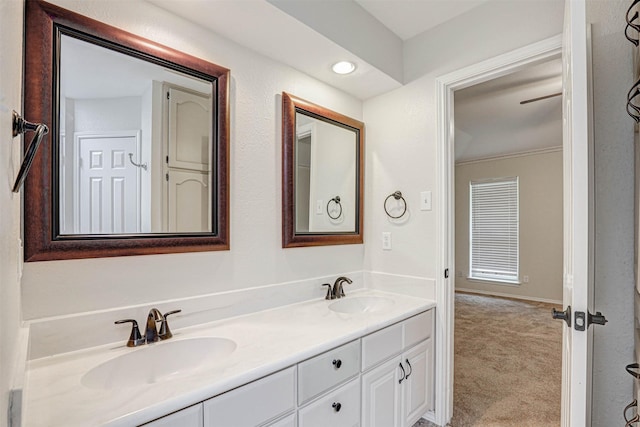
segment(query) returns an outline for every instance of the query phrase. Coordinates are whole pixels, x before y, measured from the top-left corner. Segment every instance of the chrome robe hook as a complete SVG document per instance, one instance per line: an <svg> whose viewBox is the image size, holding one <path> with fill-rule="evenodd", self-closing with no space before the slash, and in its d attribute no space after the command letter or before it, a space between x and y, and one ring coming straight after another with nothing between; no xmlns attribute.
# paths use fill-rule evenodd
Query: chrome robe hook
<svg viewBox="0 0 640 427"><path fill-rule="evenodd" d="M42 139L49 131L48 127L44 123L38 124L32 123L25 120L15 111L13 111L13 122L12 126L13 130L12 135L15 137L28 131L35 131L36 133L34 137L29 144L25 154L12 190L14 193L18 193L28 173Z"/></svg>

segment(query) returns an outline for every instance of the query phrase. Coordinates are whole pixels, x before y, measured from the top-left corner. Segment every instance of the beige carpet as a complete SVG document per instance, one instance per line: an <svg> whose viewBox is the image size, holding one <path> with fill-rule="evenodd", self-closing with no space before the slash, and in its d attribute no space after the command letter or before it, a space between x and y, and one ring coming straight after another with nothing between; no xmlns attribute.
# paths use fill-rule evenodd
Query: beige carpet
<svg viewBox="0 0 640 427"><path fill-rule="evenodd" d="M556 427L560 425L561 371L561 346L562 322L551 318L552 307L560 308L550 304L461 293L457 293L455 303L454 415L451 423L451 427L516 427ZM431 426L426 421L422 420L416 426Z"/></svg>

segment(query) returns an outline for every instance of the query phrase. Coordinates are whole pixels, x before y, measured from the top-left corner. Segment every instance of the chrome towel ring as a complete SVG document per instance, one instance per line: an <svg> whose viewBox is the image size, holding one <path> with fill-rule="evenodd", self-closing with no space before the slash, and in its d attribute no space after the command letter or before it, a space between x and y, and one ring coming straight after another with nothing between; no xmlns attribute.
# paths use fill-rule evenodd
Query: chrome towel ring
<svg viewBox="0 0 640 427"><path fill-rule="evenodd" d="M327 213L330 218L334 220L338 219L342 215L343 209L342 210L341 200L339 196L336 196L328 201L326 208ZM339 208L339 212L336 216L332 216L330 209L329 209L331 202L335 202L333 203Z"/></svg>
<svg viewBox="0 0 640 427"><path fill-rule="evenodd" d="M387 216L393 219L397 219L400 218L405 215L405 214L407 210L407 205L406 201L402 195L401 191L395 191L395 192L386 197L386 198L383 205L385 212ZM403 204L403 208L402 212L398 215L394 216L390 214L388 209L387 208L387 204L388 200L392 197L396 200L402 200Z"/></svg>

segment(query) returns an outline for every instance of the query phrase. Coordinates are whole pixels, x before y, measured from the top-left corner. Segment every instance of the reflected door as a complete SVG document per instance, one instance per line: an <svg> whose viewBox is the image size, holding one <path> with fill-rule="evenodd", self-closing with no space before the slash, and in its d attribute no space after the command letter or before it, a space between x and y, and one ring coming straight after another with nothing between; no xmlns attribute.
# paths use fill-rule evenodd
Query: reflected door
<svg viewBox="0 0 640 427"><path fill-rule="evenodd" d="M75 218L74 225L75 233L87 234L135 233L140 231L140 206L139 202L140 186L139 168L130 163L128 156L131 152L139 159L139 132L130 132L104 135L75 135L77 158L75 172Z"/></svg>
<svg viewBox="0 0 640 427"><path fill-rule="evenodd" d="M167 175L168 187L168 232L200 232L211 229L211 217L209 214L209 197L208 174L192 171L170 170Z"/></svg>

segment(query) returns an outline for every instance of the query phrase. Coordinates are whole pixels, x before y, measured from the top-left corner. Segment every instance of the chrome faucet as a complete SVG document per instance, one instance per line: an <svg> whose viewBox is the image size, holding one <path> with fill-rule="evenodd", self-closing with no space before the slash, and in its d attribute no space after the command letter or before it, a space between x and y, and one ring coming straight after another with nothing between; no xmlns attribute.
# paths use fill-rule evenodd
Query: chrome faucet
<svg viewBox="0 0 640 427"><path fill-rule="evenodd" d="M345 296L343 285L344 282L351 284L352 280L347 277L343 276L339 277L338 277L334 283L332 291L332 295L334 296L334 299L340 298Z"/></svg>
<svg viewBox="0 0 640 427"><path fill-rule="evenodd" d="M181 312L181 310L174 310L162 315L160 311L155 308L151 308L147 317L147 321L144 336L141 335L136 320L130 319L119 320L114 323L116 324L120 324L129 322L132 323L132 329L131 334L127 343L127 347L136 347L147 343L151 343L171 338L173 336L169 328L167 320L167 316ZM160 328L158 331L157 323L160 322Z"/></svg>

